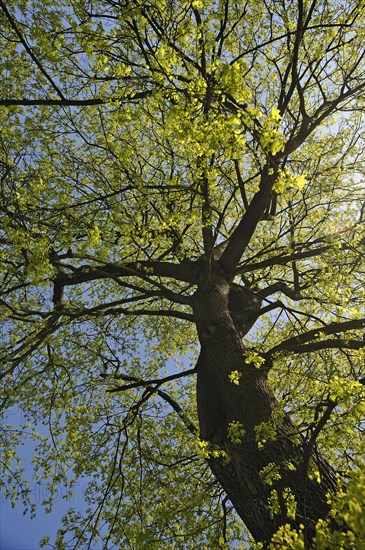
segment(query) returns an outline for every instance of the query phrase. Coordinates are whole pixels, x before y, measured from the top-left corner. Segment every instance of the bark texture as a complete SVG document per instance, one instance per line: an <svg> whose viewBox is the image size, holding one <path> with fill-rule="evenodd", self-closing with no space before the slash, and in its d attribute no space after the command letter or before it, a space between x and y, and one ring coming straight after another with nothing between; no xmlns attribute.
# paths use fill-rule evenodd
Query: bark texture
<svg viewBox="0 0 365 550"><path fill-rule="evenodd" d="M212 276L199 286L194 298L194 311L201 348L197 371L197 400L201 439L211 442L211 448L224 450L227 456L210 457L209 462L211 469L255 540L267 546L272 536L282 524L289 523L296 527L304 524L308 549L310 548L317 520L327 516L326 492L336 490L336 478L330 466L318 456L310 456L320 470L321 478L319 482L307 476L308 454L304 444L288 417L275 420L276 401L268 385L267 378L270 365L266 362L259 368L247 362L242 338L257 317L261 300L247 289L240 290L236 285L231 285L222 277ZM262 446L258 446L255 427L262 423L272 423L275 428L275 437ZM238 421L245 431L240 443L231 441L229 424ZM267 483L262 472L273 468L279 474L271 484ZM237 370L241 377L238 385L231 382L228 375ZM296 509L289 505L292 501L288 495L296 500ZM269 505L275 501L275 515Z"/></svg>

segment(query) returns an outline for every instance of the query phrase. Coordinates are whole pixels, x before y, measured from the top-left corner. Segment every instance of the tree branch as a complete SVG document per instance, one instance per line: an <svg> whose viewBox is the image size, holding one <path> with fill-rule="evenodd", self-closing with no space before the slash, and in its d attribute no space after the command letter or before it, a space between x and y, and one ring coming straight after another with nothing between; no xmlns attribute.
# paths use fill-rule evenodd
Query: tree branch
<svg viewBox="0 0 365 550"><path fill-rule="evenodd" d="M269 356L281 351L292 351L296 352L305 351L305 347L302 345L313 340L317 340L306 346L308 351L313 351L318 349L331 348L337 348L346 347L346 340L337 340L337 346L334 345L335 340L317 341L318 337L322 334L335 334L352 330L357 330L365 328L365 318L341 322L333 322L326 326L316 328L283 341L279 344L268 351ZM355 340L350 340L350 348L355 349L359 349L365 346L363 341L359 341L357 347L352 348L353 344L355 347ZM320 346L327 343L327 344L320 348Z"/></svg>
<svg viewBox="0 0 365 550"><path fill-rule="evenodd" d="M190 419L184 410L175 399L174 399L166 392L160 389L160 386L166 382L196 373L196 368L193 369L190 369L183 372L160 379L144 381L134 377L122 375L118 376L121 378L125 377L126 380L136 380L133 383L107 390L108 393L112 393L124 391L138 387L146 387L146 391L138 405L145 401L154 393L155 393L169 404L178 415L192 435L196 436L199 432L198 428L195 425ZM150 384L156 384L153 386Z"/></svg>
<svg viewBox="0 0 365 550"><path fill-rule="evenodd" d="M179 264L175 264L168 262L162 262L150 260L143 260L138 262L122 264L114 263L107 263L101 266L83 265L79 267L74 267L70 265L58 264L62 267L68 268L74 270L71 275L65 274L60 280L64 286L73 285L97 279L118 277L139 276L144 279L147 275L171 278L185 282L196 283L197 279L197 271L199 267L195 261L185 260Z"/></svg>
<svg viewBox="0 0 365 550"><path fill-rule="evenodd" d="M63 93L50 76L36 56L19 29L17 24L15 20L8 10L3 1L0 0L0 6L8 21L18 37L21 43L31 58L35 63L41 72L45 77L62 100L65 100Z"/></svg>
<svg viewBox="0 0 365 550"><path fill-rule="evenodd" d="M281 292L293 300L298 300L303 299L299 291L295 289L291 288L285 283L281 281L279 281L265 288L259 292L260 297L265 298L277 292Z"/></svg>
<svg viewBox="0 0 365 550"><path fill-rule="evenodd" d="M196 436L199 434L199 430L196 426L190 419L182 407L178 403L178 402L171 397L168 393L162 390L157 390L157 394L169 404L173 408L192 435Z"/></svg>
<svg viewBox="0 0 365 550"><path fill-rule="evenodd" d="M365 343L360 340L354 340L332 339L328 339L322 341L314 342L307 344L299 345L295 346L295 345L285 350L300 354L301 353L312 352L321 350L326 349L355 349L353 350L361 349L365 347Z"/></svg>
<svg viewBox="0 0 365 550"><path fill-rule="evenodd" d="M314 446L319 435L321 430L322 430L326 423L329 419L331 414L335 407L336 407L337 403L329 400L325 411L312 432L309 440L305 447L304 455L303 460L303 470L306 478L307 477L310 460Z"/></svg>
<svg viewBox="0 0 365 550"><path fill-rule="evenodd" d="M328 245L312 250L295 253L288 255L276 256L262 261L244 265L239 267L236 271L236 274L241 274L252 271L268 267L272 267L274 265L284 265L291 262L312 257L320 255L324 252L330 249L332 245Z"/></svg>
<svg viewBox="0 0 365 550"><path fill-rule="evenodd" d="M167 377L148 380L147 381L132 377L121 375L116 376L122 379L134 380L136 381L120 386L118 386L106 391L110 393L120 392L139 387L145 387L153 385L151 384L156 384L159 386L167 382L191 375L196 373L196 366L195 368L186 370L182 372L167 376ZM107 375L103 375L103 377L107 377Z"/></svg>
<svg viewBox="0 0 365 550"><path fill-rule="evenodd" d="M63 97L60 99L30 99L26 98L14 99L10 99L0 98L0 106L43 106L41 105L50 106L73 106L78 107L98 105L103 105L113 103L132 102L135 100L146 98L152 94L152 90L148 90L136 93L121 97L100 98L70 99Z"/></svg>
<svg viewBox="0 0 365 550"><path fill-rule="evenodd" d="M62 322L58 322L60 316L53 314L51 318L47 322L46 326L37 332L34 336L30 335L30 338L23 337L23 343L21 344L8 355L10 356L5 355L0 357L0 361L4 363L8 362L12 363L9 368L0 374L0 380L13 373L17 366L29 356L34 351L39 348L42 343L53 333L62 326Z"/></svg>
<svg viewBox="0 0 365 550"><path fill-rule="evenodd" d="M226 248L221 257L220 262L224 270L233 280L234 276L234 271L244 252L258 224L269 204L271 199L272 188L277 175L277 169L270 165L273 163L267 163L262 171L259 191L254 196L246 211L232 235ZM268 174L271 168L273 174Z"/></svg>
<svg viewBox="0 0 365 550"><path fill-rule="evenodd" d="M194 322L194 315L170 309L159 309L155 310L147 309L128 309L120 307L112 307L105 309L106 305L102 307L98 306L88 309L86 308L76 313L66 311L57 313L67 316L72 319L78 318L85 315L92 316L97 316L101 313L104 315L120 315L143 316L159 316L172 317Z"/></svg>

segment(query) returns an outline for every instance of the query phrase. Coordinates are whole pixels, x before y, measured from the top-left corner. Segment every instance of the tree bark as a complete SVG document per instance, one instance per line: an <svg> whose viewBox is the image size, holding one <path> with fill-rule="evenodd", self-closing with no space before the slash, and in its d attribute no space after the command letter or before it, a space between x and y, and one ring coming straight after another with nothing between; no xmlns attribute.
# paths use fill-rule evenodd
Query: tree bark
<svg viewBox="0 0 365 550"><path fill-rule="evenodd" d="M267 547L272 536L282 524L289 523L296 528L303 524L306 540L306 547L310 548L318 519L326 517L329 510L326 500L326 493L336 490L336 478L330 466L321 458L308 451L303 440L297 433L289 417L276 417L277 403L268 385L267 377L270 366L268 360L259 367L247 362L246 352L241 336L248 331L252 323L253 305L258 308L261 301L254 301L249 292L241 293L241 306L244 306L244 294L249 306L243 307L238 326L237 297L237 286L231 285L220 275L213 275L199 285L193 300L193 305L201 351L197 367L197 401L201 439L210 442L210 449L221 451L217 453L211 452L208 461L212 471L255 540ZM258 444L256 427L264 422L275 429L274 435L263 444ZM231 422L239 422L245 432L240 441L234 441L230 427ZM308 456L320 471L320 481L308 477ZM238 385L231 381L230 373L238 371L240 377ZM272 480L265 479L264 470L277 472ZM290 505L289 493L296 502L296 509Z"/></svg>

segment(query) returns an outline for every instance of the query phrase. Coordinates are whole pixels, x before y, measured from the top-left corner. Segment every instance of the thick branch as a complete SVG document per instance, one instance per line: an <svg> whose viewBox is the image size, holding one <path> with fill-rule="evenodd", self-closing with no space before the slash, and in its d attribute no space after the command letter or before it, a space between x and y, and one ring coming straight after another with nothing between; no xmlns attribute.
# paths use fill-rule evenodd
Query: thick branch
<svg viewBox="0 0 365 550"><path fill-rule="evenodd" d="M354 340L332 339L325 340L296 346L294 345L286 350L296 353L301 353L312 352L321 350L326 349L352 349L356 350L365 347L365 343L360 340Z"/></svg>
<svg viewBox="0 0 365 550"><path fill-rule="evenodd" d="M144 279L147 275L154 276L165 277L187 282L196 283L197 277L197 263L189 260L184 261L179 264L175 264L168 262L160 262L159 261L141 261L137 263L120 264L116 263L110 263L100 266L83 265L77 268L73 268L70 266L60 266L74 269L74 273L70 275L64 275L60 281L65 286L73 285L88 281L106 278L140 276Z"/></svg>
<svg viewBox="0 0 365 550"><path fill-rule="evenodd" d="M303 461L303 467L306 477L308 473L309 464L313 452L316 441L321 431L324 427L330 416L337 404L337 403L329 400L325 411L313 430L309 440L305 447Z"/></svg>
<svg viewBox="0 0 365 550"><path fill-rule="evenodd" d="M230 274L233 280L233 273L245 250L258 224L269 204L271 199L272 188L276 177L276 170L272 169L273 173L269 175L269 164L266 164L261 175L260 189L254 196L245 213L242 217L237 227L234 231L225 250L221 256L220 263L227 274Z"/></svg>
<svg viewBox="0 0 365 550"><path fill-rule="evenodd" d="M65 311L59 313L70 317L72 319L87 315L87 316L110 315L119 315L142 316L157 316L178 318L187 321L194 322L194 319L193 315L179 311L170 309L158 309L154 310L150 309L130 309L119 307L111 307L106 309L99 307L88 309L84 309L77 313L73 313Z"/></svg>
<svg viewBox="0 0 365 550"><path fill-rule="evenodd" d="M348 341L350 345L346 345L346 340L337 339L337 346L334 345L335 340L320 341L314 342L306 346L302 345L313 340L317 340L320 334L335 334L351 330L357 330L365 328L365 318L347 321L330 323L330 324L326 326L316 328L283 341L268 352L271 355L280 351L292 351L296 352L305 351L315 351L316 349L348 347L352 349L359 349L365 346L364 345L363 341L359 341L359 345L353 348L351 344L355 345L356 341L352 340ZM326 344L322 347L315 347L324 344Z"/></svg>
<svg viewBox="0 0 365 550"><path fill-rule="evenodd" d="M73 106L78 107L109 104L112 103L133 102L135 100L141 99L149 96L152 92L150 89L145 91L135 93L121 97L97 98L73 99L62 97L62 99L27 99L29 98L12 99L0 98L0 106L43 106L41 105L50 106Z"/></svg>
<svg viewBox="0 0 365 550"><path fill-rule="evenodd" d="M279 281L267 287L259 292L261 298L265 298L269 296L278 292L281 292L293 300L300 300L302 297L299 291L293 288L289 287L285 282Z"/></svg>

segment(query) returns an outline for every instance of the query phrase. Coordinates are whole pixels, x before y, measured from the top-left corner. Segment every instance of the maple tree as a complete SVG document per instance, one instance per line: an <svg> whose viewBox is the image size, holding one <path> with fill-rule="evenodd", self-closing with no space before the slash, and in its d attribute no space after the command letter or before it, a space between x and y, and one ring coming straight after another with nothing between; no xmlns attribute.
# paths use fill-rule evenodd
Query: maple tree
<svg viewBox="0 0 365 550"><path fill-rule="evenodd" d="M87 511L67 510L55 544L57 548L88 548L101 541L104 548L360 548L364 541L364 298L365 208L364 175L365 7L362 1L148 0L44 1L0 0L2 85L0 90L1 244L2 408L20 406L26 420L21 430L2 424L4 494L35 512L17 453L26 436L35 440L34 478L64 485L70 494L77 479L88 476ZM40 424L48 426L49 438L37 429ZM44 504L51 511L53 492Z"/></svg>

